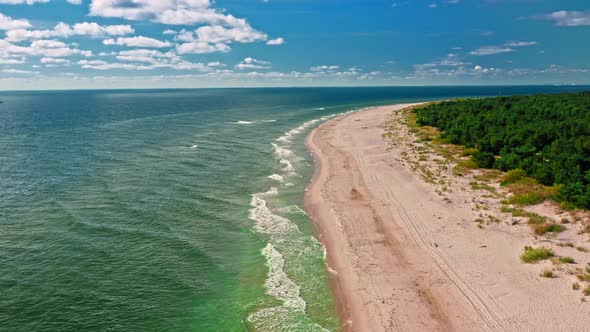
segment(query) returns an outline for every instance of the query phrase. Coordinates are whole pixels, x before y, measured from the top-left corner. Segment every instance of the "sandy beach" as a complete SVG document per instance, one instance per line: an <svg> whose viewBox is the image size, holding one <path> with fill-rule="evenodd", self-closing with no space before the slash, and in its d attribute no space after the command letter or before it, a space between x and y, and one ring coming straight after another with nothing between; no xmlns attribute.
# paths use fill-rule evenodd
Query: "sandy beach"
<svg viewBox="0 0 590 332"><path fill-rule="evenodd" d="M560 241L572 241L573 235L567 232L551 240L535 238L527 227L517 225L504 215L494 212L498 206L497 198L484 196L480 190L469 188L469 178L454 178L452 172L443 170L438 176L445 179L445 194L441 194L440 186L427 182L403 156L416 151L411 134L400 127L391 138L397 145L384 138L386 124L396 120L401 110L411 105L391 105L344 115L322 125L309 135L307 143L318 164L318 169L306 195L306 207L316 225L320 239L327 249L327 263L344 331L584 331L590 326L590 303L581 302L579 294L572 291L570 275L557 269L557 278L541 278L538 273L550 263L524 264L519 259L523 246L543 243L586 264L588 254L559 246ZM480 215L479 206L484 206L501 221L479 228L474 221ZM433 165L444 165L438 156L422 157Z"/></svg>

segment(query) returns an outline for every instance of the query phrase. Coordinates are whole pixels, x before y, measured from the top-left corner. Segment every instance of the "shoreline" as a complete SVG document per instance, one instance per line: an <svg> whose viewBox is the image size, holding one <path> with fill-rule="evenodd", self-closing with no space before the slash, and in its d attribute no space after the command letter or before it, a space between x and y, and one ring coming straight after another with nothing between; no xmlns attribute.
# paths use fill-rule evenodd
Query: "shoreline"
<svg viewBox="0 0 590 332"><path fill-rule="evenodd" d="M472 206L481 204L475 191L466 189L464 183L448 184L452 194L441 194L437 187L421 178L400 155L406 150L389 144L383 136L386 124L408 107L417 104L401 104L372 108L338 117L327 122L312 131L304 141L316 163L316 171L305 195L305 207L327 252L326 264L343 331L503 331L582 328L590 323L589 308L572 295L570 285L540 278L536 269L521 263L518 258L523 247L535 241L525 228L516 228L506 223L499 223L482 228L474 227L475 211ZM410 133L400 133L399 141L414 142ZM569 317L566 322L552 317Z"/></svg>

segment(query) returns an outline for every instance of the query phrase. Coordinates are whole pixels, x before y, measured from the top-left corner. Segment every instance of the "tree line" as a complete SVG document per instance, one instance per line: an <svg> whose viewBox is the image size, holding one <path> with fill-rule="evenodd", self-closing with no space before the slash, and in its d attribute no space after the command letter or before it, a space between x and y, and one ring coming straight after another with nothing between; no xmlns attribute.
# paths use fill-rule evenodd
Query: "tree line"
<svg viewBox="0 0 590 332"><path fill-rule="evenodd" d="M448 101L431 104L425 107L415 109L418 124L436 127L441 131L441 139L445 142L478 149L471 158L479 167L503 170L523 169L530 177L545 185L561 185L557 199L590 210L590 91L581 93L545 94L526 96L516 96Z"/></svg>

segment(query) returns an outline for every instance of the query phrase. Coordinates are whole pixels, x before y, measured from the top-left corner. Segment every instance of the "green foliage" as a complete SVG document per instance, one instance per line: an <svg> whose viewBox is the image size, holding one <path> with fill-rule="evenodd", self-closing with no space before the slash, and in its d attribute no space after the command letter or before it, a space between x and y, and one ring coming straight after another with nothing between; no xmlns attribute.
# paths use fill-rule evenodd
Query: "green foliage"
<svg viewBox="0 0 590 332"><path fill-rule="evenodd" d="M511 170L503 175L501 185L504 186L517 182L524 179L527 176L525 171L521 169L513 169L515 170Z"/></svg>
<svg viewBox="0 0 590 332"><path fill-rule="evenodd" d="M534 263L540 260L545 260L551 258L556 254L552 250L544 247L534 248L529 246L525 246L523 254L520 256L521 260L525 263Z"/></svg>
<svg viewBox="0 0 590 332"><path fill-rule="evenodd" d="M462 152L461 150L461 155L464 156L471 156L479 151L477 150L479 149L471 148L463 148Z"/></svg>
<svg viewBox="0 0 590 332"><path fill-rule="evenodd" d="M543 224L538 224L533 227L534 232L538 235L542 235L548 233L556 233L561 232L565 229L563 226L556 224L545 223Z"/></svg>
<svg viewBox="0 0 590 332"><path fill-rule="evenodd" d="M526 174L543 185L552 185L561 184L556 199L569 205L590 209L590 92L548 95L519 96L448 101L428 105L415 110L417 124L435 127L441 131L441 141L463 145L471 149L465 151L479 167L494 168L504 171L517 170L506 183L516 183ZM524 198L534 200L534 196Z"/></svg>
<svg viewBox="0 0 590 332"><path fill-rule="evenodd" d="M544 201L545 199L540 193L536 192L532 192L528 193L515 195L510 197L507 201L508 204L523 205L532 205L540 203Z"/></svg>
<svg viewBox="0 0 590 332"><path fill-rule="evenodd" d="M486 168L490 168L494 165L495 159L496 161L494 154L493 154L489 152L478 151L471 156L471 158L479 167Z"/></svg>
<svg viewBox="0 0 590 332"><path fill-rule="evenodd" d="M574 264L575 262L575 261L572 257L566 256L562 257L560 257L559 260L560 262L568 264Z"/></svg>

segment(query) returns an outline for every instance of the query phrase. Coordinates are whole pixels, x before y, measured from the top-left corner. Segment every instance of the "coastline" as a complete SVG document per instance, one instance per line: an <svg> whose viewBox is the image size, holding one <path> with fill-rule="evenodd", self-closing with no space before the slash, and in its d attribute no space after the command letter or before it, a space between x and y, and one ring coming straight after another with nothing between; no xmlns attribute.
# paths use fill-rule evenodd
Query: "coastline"
<svg viewBox="0 0 590 332"><path fill-rule="evenodd" d="M500 223L482 229L474 226L473 191L467 190L458 183L452 189L452 200L438 192L436 187L418 176L399 155L400 151L383 138L386 123L403 109L416 104L405 104L378 107L341 116L324 123L309 134L305 142L316 162L316 171L305 196L305 207L314 223L320 240L327 249L326 265L344 331L403 331L407 330L440 331L484 331L562 329L583 329L589 323L588 308L572 295L568 283L558 283L554 280L540 280L537 270L521 263L518 258L523 246L531 244L532 238L525 228L516 228ZM565 322L551 316L571 318Z"/></svg>

